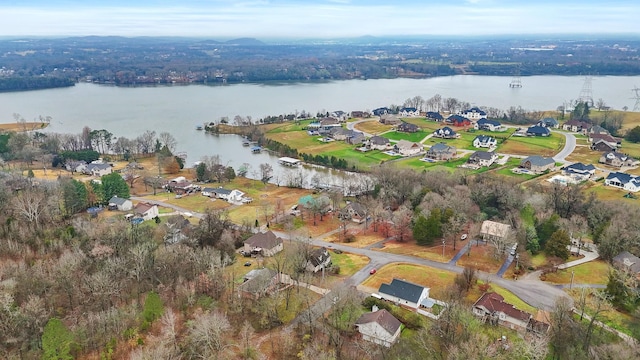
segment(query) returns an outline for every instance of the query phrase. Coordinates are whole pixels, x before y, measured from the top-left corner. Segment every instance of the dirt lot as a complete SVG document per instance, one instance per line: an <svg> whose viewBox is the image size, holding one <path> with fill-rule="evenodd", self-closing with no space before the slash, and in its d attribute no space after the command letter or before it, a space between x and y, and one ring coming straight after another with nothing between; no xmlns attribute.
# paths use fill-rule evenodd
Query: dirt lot
<svg viewBox="0 0 640 360"><path fill-rule="evenodd" d="M493 257L494 248L492 246L480 244L480 247L473 244L469 256L465 254L458 260L457 265L462 266L469 266L478 270L490 273L496 273L500 268L503 263L504 259L501 258L497 260Z"/></svg>

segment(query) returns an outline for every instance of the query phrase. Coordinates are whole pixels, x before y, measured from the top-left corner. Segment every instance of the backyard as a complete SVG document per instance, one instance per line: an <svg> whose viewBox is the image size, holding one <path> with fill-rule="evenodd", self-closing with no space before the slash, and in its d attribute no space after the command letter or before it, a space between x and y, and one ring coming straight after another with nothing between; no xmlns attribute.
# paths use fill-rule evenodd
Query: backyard
<svg viewBox="0 0 640 360"><path fill-rule="evenodd" d="M531 155L552 156L559 152L564 147L565 139L564 135L556 133L551 133L551 136L547 137L517 137L513 136L500 145L500 152L509 154L520 155Z"/></svg>

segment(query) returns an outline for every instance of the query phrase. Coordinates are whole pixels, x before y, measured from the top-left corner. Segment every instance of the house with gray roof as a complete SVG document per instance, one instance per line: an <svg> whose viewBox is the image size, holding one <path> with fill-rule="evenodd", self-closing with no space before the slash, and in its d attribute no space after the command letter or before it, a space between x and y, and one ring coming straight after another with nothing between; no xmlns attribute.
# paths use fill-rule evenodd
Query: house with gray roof
<svg viewBox="0 0 640 360"><path fill-rule="evenodd" d="M604 185L616 187L630 192L636 192L640 191L640 177L620 172L611 172L605 179Z"/></svg>
<svg viewBox="0 0 640 360"><path fill-rule="evenodd" d="M541 119L538 123L539 126L541 126L549 128L557 128L559 127L559 123L557 120L557 119L551 117L548 117Z"/></svg>
<svg viewBox="0 0 640 360"><path fill-rule="evenodd" d="M613 262L618 268L628 272L636 275L640 274L640 258L634 255L627 251L625 251L612 258Z"/></svg>
<svg viewBox="0 0 640 360"><path fill-rule="evenodd" d="M411 123L403 122L396 127L396 131L410 133L414 133L419 131L420 130L419 126L416 125Z"/></svg>
<svg viewBox="0 0 640 360"><path fill-rule="evenodd" d="M82 172L85 174L90 175L97 177L102 177L100 176L111 174L113 170L111 165L110 164L102 163L91 163L86 165Z"/></svg>
<svg viewBox="0 0 640 360"><path fill-rule="evenodd" d="M131 200L125 198L121 198L117 196L114 196L109 200L108 205L108 209L111 210L125 211L129 211L133 209L133 204Z"/></svg>
<svg viewBox="0 0 640 360"><path fill-rule="evenodd" d="M477 148L489 148L497 146L497 140L493 137L485 135L480 135L475 137L473 141L473 146Z"/></svg>
<svg viewBox="0 0 640 360"><path fill-rule="evenodd" d="M272 256L279 252L283 250L283 240L275 235L272 231L269 231L265 233L259 233L255 234L249 238L244 242L244 249L245 253L256 254L260 254L264 256Z"/></svg>
<svg viewBox="0 0 640 360"><path fill-rule="evenodd" d="M256 299L256 300L263 296L268 294L276 288L279 282L279 278L278 273L274 270L266 268L255 269L248 272L243 278L243 283L238 286L239 295L249 298Z"/></svg>
<svg viewBox="0 0 640 360"><path fill-rule="evenodd" d="M474 127L475 129L480 130L485 130L494 132L495 131L500 131L504 130L503 126L502 125L499 121L487 119L486 118L482 118L475 122Z"/></svg>
<svg viewBox="0 0 640 360"><path fill-rule="evenodd" d="M391 145L389 139L387 138L375 135L376 136L373 136L367 140L367 145L370 149L379 150L386 150L391 148Z"/></svg>
<svg viewBox="0 0 640 360"><path fill-rule="evenodd" d="M435 144L428 149L425 154L425 158L436 160L449 160L455 157L457 153L456 147L447 145L447 144L441 142L436 144Z"/></svg>
<svg viewBox="0 0 640 360"><path fill-rule="evenodd" d="M424 301L429 299L429 289L403 280L394 278L390 284L382 283L378 291L378 294L381 298L392 302L399 305L403 305L414 309L418 309Z"/></svg>
<svg viewBox="0 0 640 360"><path fill-rule="evenodd" d="M346 143L354 145L361 144L365 141L366 141L366 138L362 132L355 131L353 130L349 130L351 131L347 134L347 138L345 140Z"/></svg>
<svg viewBox="0 0 640 360"><path fill-rule="evenodd" d="M467 162L470 164L475 165L482 167L483 166L487 167L492 165L498 158L498 156L494 151L489 152L485 151L477 151L472 154Z"/></svg>
<svg viewBox="0 0 640 360"><path fill-rule="evenodd" d="M420 115L420 111L418 109L411 107L404 107L399 110L398 115L401 117L416 117Z"/></svg>
<svg viewBox="0 0 640 360"><path fill-rule="evenodd" d="M316 273L321 270L327 268L331 263L331 256L329 252L325 247L321 247L314 250L309 254L309 258L306 264L306 270L312 272Z"/></svg>
<svg viewBox="0 0 640 360"><path fill-rule="evenodd" d="M630 166L637 165L638 161L625 154L616 151L612 151L603 154L599 159L599 163L600 163L615 167Z"/></svg>
<svg viewBox="0 0 640 360"><path fill-rule="evenodd" d="M520 162L520 167L531 171L537 173L541 173L551 169L555 166L555 162L553 158L538 156L540 155L534 155L528 157L524 159Z"/></svg>
<svg viewBox="0 0 640 360"><path fill-rule="evenodd" d="M402 122L400 118L392 114L388 114L386 113L381 115L380 114L380 118L379 122L386 125L397 125L401 123Z"/></svg>
<svg viewBox="0 0 640 360"><path fill-rule="evenodd" d="M438 138L447 139L454 139L460 137L460 135L450 128L451 127L446 127L446 126L442 128L435 131L434 130L433 136Z"/></svg>
<svg viewBox="0 0 640 360"><path fill-rule="evenodd" d="M590 164L586 165L582 163L574 163L563 168L562 171L564 175L572 177L578 181L582 181L587 180L594 175L596 170L594 165Z"/></svg>
<svg viewBox="0 0 640 360"><path fill-rule="evenodd" d="M390 347L397 341L402 329L402 323L386 310L383 309L361 315L355 323L356 326L363 339L386 347Z"/></svg>
<svg viewBox="0 0 640 360"><path fill-rule="evenodd" d="M361 223L364 222L367 216L367 211L365 207L361 204L356 202L349 202L346 206L341 209L338 216L341 220L350 220L357 223Z"/></svg>
<svg viewBox="0 0 640 360"><path fill-rule="evenodd" d="M526 132L527 137L528 136L539 136L546 137L550 136L550 130L546 127L535 125L533 126L529 127Z"/></svg>

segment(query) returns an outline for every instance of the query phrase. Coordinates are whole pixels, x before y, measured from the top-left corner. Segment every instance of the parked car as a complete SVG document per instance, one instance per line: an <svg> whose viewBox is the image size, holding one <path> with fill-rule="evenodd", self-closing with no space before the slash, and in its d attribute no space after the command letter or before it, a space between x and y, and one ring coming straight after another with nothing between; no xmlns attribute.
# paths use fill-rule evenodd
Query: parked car
<svg viewBox="0 0 640 360"><path fill-rule="evenodd" d="M371 275L375 274L377 270L374 268L370 270L370 275Z"/></svg>
<svg viewBox="0 0 640 360"><path fill-rule="evenodd" d="M460 239L463 241L467 239L468 235L469 234L463 234Z"/></svg>
<svg viewBox="0 0 640 360"><path fill-rule="evenodd" d="M244 266L248 266L247 267L252 265L252 263L248 261L249 262L245 262L244 265Z"/></svg>
<svg viewBox="0 0 640 360"><path fill-rule="evenodd" d="M517 243L513 245L511 249L510 255L514 256L516 253L517 247Z"/></svg>

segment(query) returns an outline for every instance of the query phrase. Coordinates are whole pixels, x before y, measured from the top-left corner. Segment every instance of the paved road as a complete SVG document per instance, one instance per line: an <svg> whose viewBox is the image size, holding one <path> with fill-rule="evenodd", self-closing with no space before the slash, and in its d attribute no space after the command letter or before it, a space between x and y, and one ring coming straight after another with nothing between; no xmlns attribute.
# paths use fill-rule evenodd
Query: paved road
<svg viewBox="0 0 640 360"><path fill-rule="evenodd" d="M414 257L383 252L361 248L357 248L335 243L331 243L316 239L312 239L311 243L315 246L322 246L369 257L370 263L347 280L345 285L356 286L362 283L369 275L369 271L374 268L378 268L391 263L408 263L427 266L449 271L456 273L462 273L463 268L449 263L443 263ZM570 299L567 294L560 289L545 283L538 280L522 280L516 281L505 279L489 273L479 272L478 277L482 280L486 280L510 291L527 303L535 307L550 310L553 308L556 298L563 297ZM278 232L277 235L283 238L289 238L286 233ZM318 306L331 305L331 301L326 300Z"/></svg>
<svg viewBox="0 0 640 360"><path fill-rule="evenodd" d="M563 132L553 130L553 132L563 134L565 137L565 144L563 149L557 154L553 158L556 162L560 162L566 164L571 163L565 159L569 155L574 151L576 147L576 138L573 133Z"/></svg>
<svg viewBox="0 0 640 360"><path fill-rule="evenodd" d="M377 118L368 118L366 119L359 120L352 122L347 122L346 125L347 129L350 130L354 130L355 125L361 123L371 121L377 121ZM371 137L375 135L373 134L372 134L359 130L357 130L363 133L365 137Z"/></svg>

